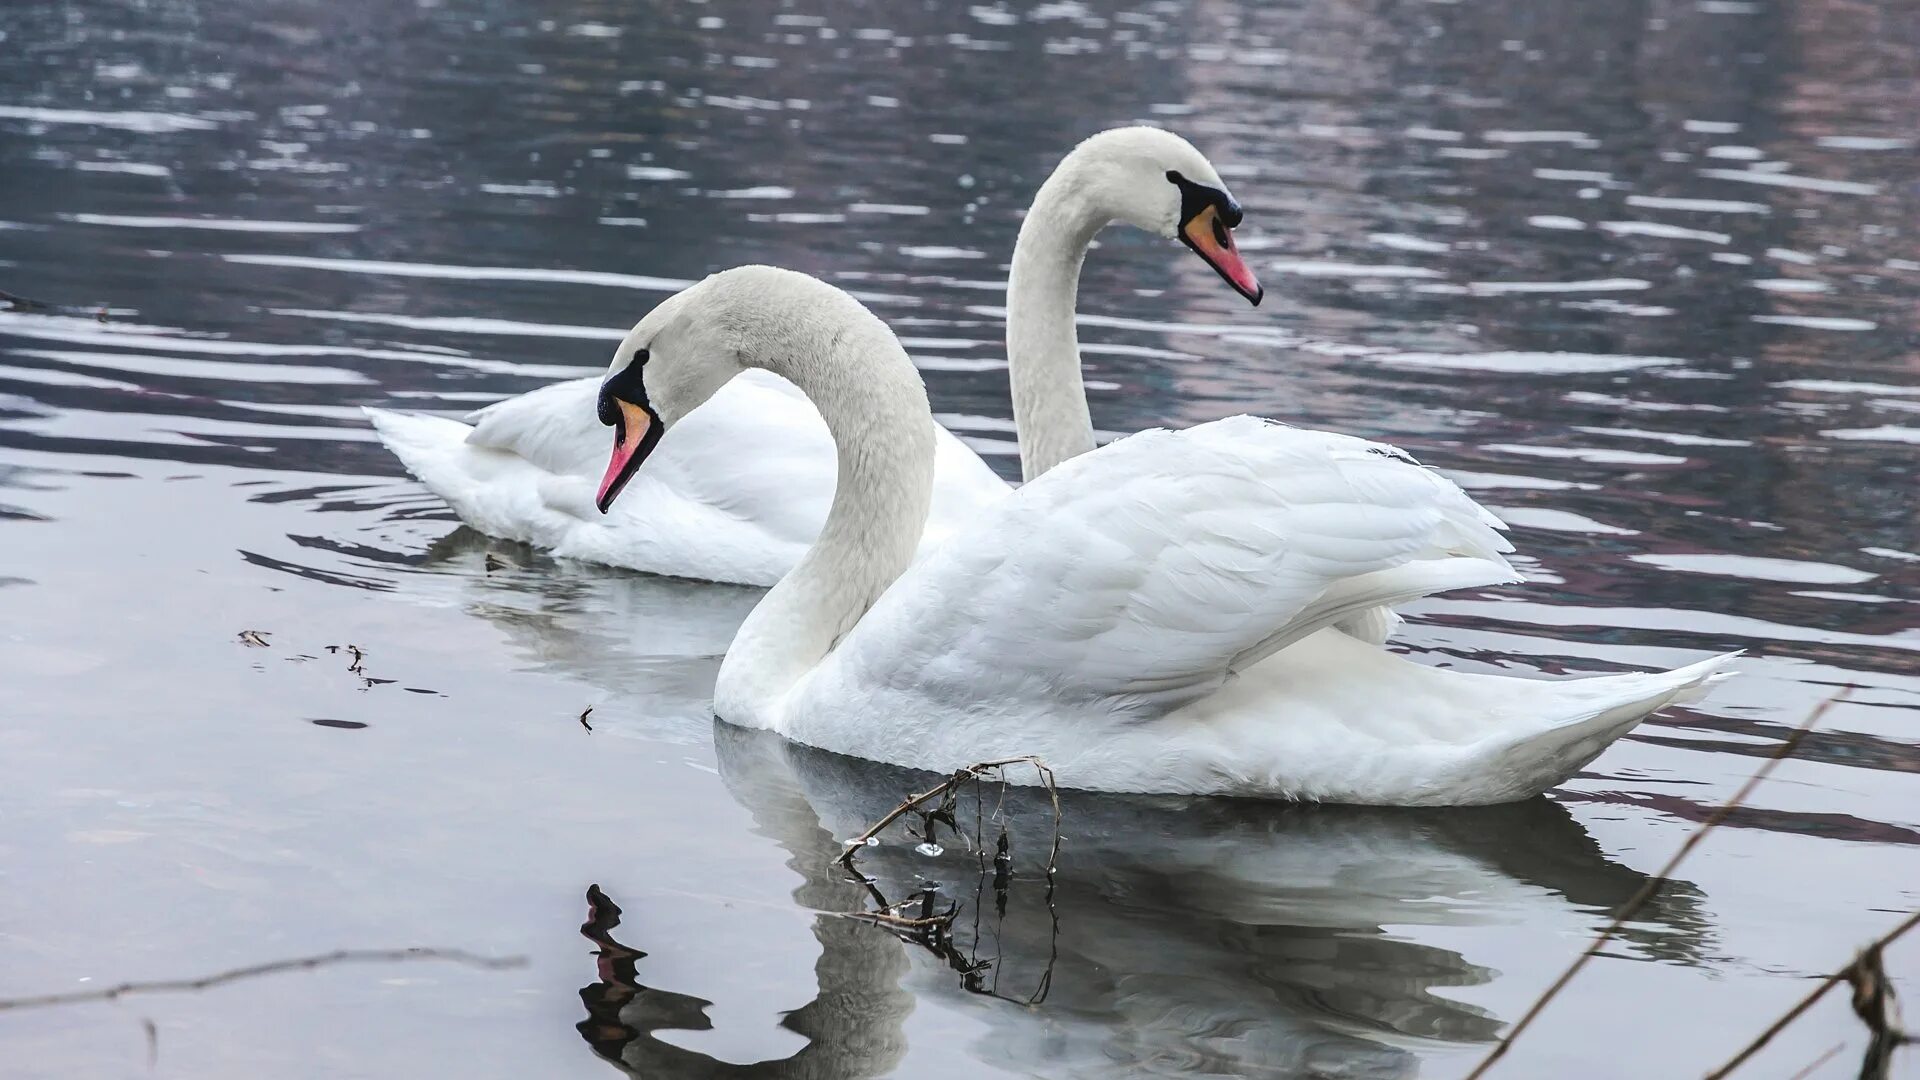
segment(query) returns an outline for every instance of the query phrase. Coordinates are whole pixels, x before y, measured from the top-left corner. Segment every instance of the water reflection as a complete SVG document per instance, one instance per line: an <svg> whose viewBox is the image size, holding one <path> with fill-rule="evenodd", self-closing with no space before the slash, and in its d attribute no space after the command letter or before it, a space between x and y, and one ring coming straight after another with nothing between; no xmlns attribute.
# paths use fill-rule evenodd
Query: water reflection
<svg viewBox="0 0 1920 1080"><path fill-rule="evenodd" d="M1420 1040L1475 1044L1495 1038L1502 1020L1447 993L1500 977L1454 950L1414 940L1408 927L1522 923L1555 906L1602 914L1631 897L1647 879L1607 858L1563 807L1550 801L1435 813L1064 794L1065 841L1049 908L1043 865L1052 811L1040 791L984 787L985 814L1003 813L1012 826L1015 873L1011 902L997 911L987 862L955 845L932 859L897 839L865 852L859 865L889 897L934 884L942 902L961 906L953 925L959 954L991 964L984 979L867 923L832 916L870 908L868 889L833 865L841 845L929 777L807 749L764 734L715 724L722 776L761 832L788 851L797 903L816 912L818 997L782 1023L812 1041L792 1058L743 1066L715 1062L657 1038L661 1030L707 1030L706 1002L646 985L642 951L611 938L618 910L594 889L586 935L600 947L599 981L582 991L590 1016L579 1028L598 1054L637 1075L882 1075L899 1054L910 986L925 994L1021 996L1044 986L1045 998L1031 1009L999 1003L981 1015L992 1030L975 1052L1011 1068L1160 1075L1409 1076L1416 1073ZM1699 963L1712 938L1696 887L1676 881L1624 935L1625 948L1644 957L1685 964ZM969 795L956 813L963 826L975 820Z"/></svg>
<svg viewBox="0 0 1920 1080"><path fill-rule="evenodd" d="M660 1031L706 1031L713 1027L705 1012L712 1002L646 985L637 967L647 953L616 941L611 932L621 924L621 909L595 885L588 890L588 917L580 932L596 946L598 980L579 991L588 1015L576 1028L597 1055L634 1076L858 1079L889 1074L907 1045L900 1023L912 1007L912 996L897 984L907 967L899 945L850 921L822 918L814 924L822 955L815 969L820 993L807 1004L783 1017L782 1026L810 1041L790 1058L742 1065L721 1061L657 1038Z"/></svg>

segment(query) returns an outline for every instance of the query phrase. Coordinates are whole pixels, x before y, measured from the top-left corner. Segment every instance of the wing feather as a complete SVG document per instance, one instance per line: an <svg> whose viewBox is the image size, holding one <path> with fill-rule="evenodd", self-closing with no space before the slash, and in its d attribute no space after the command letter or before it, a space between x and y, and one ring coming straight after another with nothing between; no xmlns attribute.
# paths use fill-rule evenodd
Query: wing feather
<svg viewBox="0 0 1920 1080"><path fill-rule="evenodd" d="M800 692L818 691L822 702L861 685L906 689L935 700L1027 700L1036 695L1067 707L1099 702L1142 716L1159 715L1217 689L1235 671L1335 621L1375 619L1370 609L1446 589L1516 580L1497 521L1450 482L1389 446L1237 416L1186 430L1143 432L1066 463L1016 492L895 583Z"/></svg>

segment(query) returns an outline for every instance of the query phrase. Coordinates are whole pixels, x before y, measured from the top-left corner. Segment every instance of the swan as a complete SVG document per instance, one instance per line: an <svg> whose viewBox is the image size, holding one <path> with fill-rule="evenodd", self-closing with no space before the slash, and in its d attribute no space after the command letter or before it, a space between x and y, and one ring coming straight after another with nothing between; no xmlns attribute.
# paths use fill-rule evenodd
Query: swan
<svg viewBox="0 0 1920 1080"><path fill-rule="evenodd" d="M740 584L771 585L793 567L825 521L834 486L834 446L814 406L777 376L757 369L731 382L660 445L633 501L647 506L645 515L622 510L602 516L608 477L595 487L606 457L606 433L596 417L599 378L566 381L488 406L461 420L365 408L384 443L411 473L478 531L547 548L557 555L666 575ZM1264 292L1233 243L1243 212L1205 156L1179 136L1156 128L1130 127L1096 133L1069 153L1041 187L1018 234L1008 284L1007 343L1013 410L1026 480L1094 446L1074 323L1079 270L1095 233L1116 220L1181 241L1254 305ZM936 425L934 500L920 548L924 553L1007 495L1009 488L973 450Z"/></svg>
<svg viewBox="0 0 1920 1080"><path fill-rule="evenodd" d="M1391 446L1241 415L1177 431L1150 429L1080 455L1002 498L916 565L913 558L932 497L937 445L923 384L896 337L852 296L804 274L755 265L721 272L685 290L642 319L620 344L601 390L601 412L617 430L608 499L618 498L660 437L749 368L776 373L814 401L837 447L838 483L819 540L746 617L722 661L714 691L717 717L829 751L942 773L1000 755L1039 754L1067 787L1115 792L1274 797L1368 804L1485 804L1528 798L1560 782L1655 710L1702 695L1731 657L1720 656L1673 671L1546 681L1428 669L1331 627L1349 614L1445 590L1517 582L1497 520L1451 483Z"/></svg>

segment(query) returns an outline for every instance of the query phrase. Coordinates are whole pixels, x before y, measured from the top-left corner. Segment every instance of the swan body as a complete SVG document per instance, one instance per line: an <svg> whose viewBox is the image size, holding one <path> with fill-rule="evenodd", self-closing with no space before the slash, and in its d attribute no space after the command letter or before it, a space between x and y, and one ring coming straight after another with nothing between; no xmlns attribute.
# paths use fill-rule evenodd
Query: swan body
<svg viewBox="0 0 1920 1080"><path fill-rule="evenodd" d="M565 381L483 408L460 421L374 409L364 409L382 441L417 479L450 505L465 523L487 534L530 543L558 555L660 574L740 584L771 585L795 565L824 523L835 485L835 449L815 406L778 377L754 371L728 385L674 430L633 483L646 512L597 512L595 483L607 463L607 432L595 416L599 379ZM1095 233L1117 220L1175 237L1187 210L1204 217L1207 205L1180 205L1184 192L1212 193L1236 225L1240 215L1211 164L1184 139L1153 128L1123 128L1100 133L1074 148L1044 183L1020 231L1008 282L1008 355L1016 425L1027 479L1094 446L1074 326L1079 269ZM976 453L937 425L933 507L918 549L925 553L1011 490ZM1184 239L1249 299L1258 302L1259 288L1222 227L1223 247L1210 233ZM1168 182L1172 172L1184 178L1185 189Z"/></svg>
<svg viewBox="0 0 1920 1080"><path fill-rule="evenodd" d="M941 772L1000 755L1040 754L1066 787L1122 792L1277 797L1371 804L1482 804L1526 798L1559 783L1654 710L1699 696L1720 675L1726 656L1669 672L1544 681L1426 669L1334 627L1389 606L1442 590L1517 582L1497 521L1454 485L1390 446L1241 416L1178 431L1146 431L1077 457L1000 500L915 565L915 542L930 505L937 452L918 375L887 328L841 291L794 272L747 266L710 277L634 328L622 350L642 357L637 374L618 360L607 385L633 389L668 428L745 368L773 370L813 398L836 444L841 482L819 540L746 619L719 670L714 706L721 719L836 752Z"/></svg>
<svg viewBox="0 0 1920 1080"><path fill-rule="evenodd" d="M548 549L557 556L700 580L769 586L789 571L820 532L834 489L833 442L816 408L784 380L757 370L734 380L674 430L631 483L629 497L602 514L596 507L596 485L607 459L607 432L595 417L599 378L568 380L490 405L459 420L375 409L364 409L386 447L466 524L484 533ZM928 552L1011 490L976 453L931 420L937 455L933 507L919 549Z"/></svg>

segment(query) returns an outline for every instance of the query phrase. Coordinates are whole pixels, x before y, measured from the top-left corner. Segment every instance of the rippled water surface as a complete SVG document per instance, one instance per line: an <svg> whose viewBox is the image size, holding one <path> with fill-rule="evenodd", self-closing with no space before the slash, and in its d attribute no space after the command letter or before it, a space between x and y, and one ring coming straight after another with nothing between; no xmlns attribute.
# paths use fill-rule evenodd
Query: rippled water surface
<svg viewBox="0 0 1920 1080"><path fill-rule="evenodd" d="M1919 13L1911 2L1468 3L895 3L426 0L17 0L0 6L0 290L0 318L0 996L180 976L345 946L443 945L528 958L504 973L425 963L339 967L210 990L0 1016L0 1072L49 1076L503 1076L1458 1076L1678 843L1821 699L1856 689L1528 1035L1496 1076L1698 1075L1920 900L1920 358ZM803 268L856 290L909 341L943 421L1014 473L1001 335L1005 266L1022 209L1052 162L1090 131L1140 119L1181 130L1212 156L1249 210L1243 240L1270 293L1251 311L1178 246L1116 230L1090 255L1080 307L1095 421L1113 434L1249 411L1395 441L1446 471L1513 523L1529 584L1424 601L1397 646L1433 664L1554 676L1749 654L1708 702L1654 719L1545 801L1469 812L1400 812L1070 797L1053 912L1037 889L1044 806L1010 795L1017 868L1003 911L974 855L875 848L867 866L897 896L931 880L962 904L956 952L944 957L832 914L872 902L825 860L921 777L801 751L713 724L707 701L720 653L758 593L564 564L465 532L372 438L359 405L454 412L601 366L625 328L681 283L746 260ZM1836 994L1755 1066L1782 1077L1846 1042L1818 1076L1851 1076L1861 1038ZM1914 997L1920 947L1889 955Z"/></svg>

